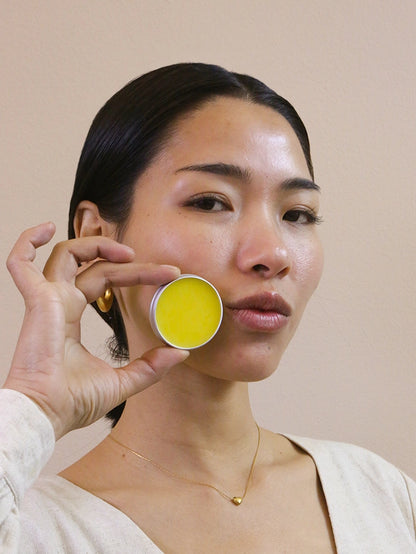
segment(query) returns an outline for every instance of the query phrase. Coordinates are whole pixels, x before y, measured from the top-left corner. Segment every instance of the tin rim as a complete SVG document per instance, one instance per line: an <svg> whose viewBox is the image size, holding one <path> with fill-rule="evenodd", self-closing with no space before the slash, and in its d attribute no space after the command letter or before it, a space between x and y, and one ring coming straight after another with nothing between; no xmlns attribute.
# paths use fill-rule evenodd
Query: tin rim
<svg viewBox="0 0 416 554"><path fill-rule="evenodd" d="M168 345L178 349L191 350L202 347L212 340L217 333L222 322L223 316L223 304L218 291L212 283L200 276L192 274L181 274L179 277L168 283L159 287L153 296L149 310L149 318L152 329L156 336L162 340ZM202 281L208 284L215 293L218 299L220 308L220 315L217 327L208 339L204 342L195 346L187 347L177 345L170 341L164 336L163 336L158 327L156 320L156 310L159 299L163 292L170 286L176 282L184 279L188 279L190 278Z"/></svg>

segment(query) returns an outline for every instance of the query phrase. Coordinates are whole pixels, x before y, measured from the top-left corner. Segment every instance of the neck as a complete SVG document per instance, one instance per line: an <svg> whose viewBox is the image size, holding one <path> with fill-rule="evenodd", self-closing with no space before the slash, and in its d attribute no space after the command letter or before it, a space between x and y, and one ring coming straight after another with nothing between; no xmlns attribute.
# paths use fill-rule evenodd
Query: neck
<svg viewBox="0 0 416 554"><path fill-rule="evenodd" d="M257 436L257 432L249 403L247 383L223 381L200 373L186 366L176 366L162 381L128 400L123 415L113 432L115 437L128 446L162 463L166 463L171 467L176 463L199 467L201 471L216 472L218 465L231 457L237 459L252 452Z"/></svg>

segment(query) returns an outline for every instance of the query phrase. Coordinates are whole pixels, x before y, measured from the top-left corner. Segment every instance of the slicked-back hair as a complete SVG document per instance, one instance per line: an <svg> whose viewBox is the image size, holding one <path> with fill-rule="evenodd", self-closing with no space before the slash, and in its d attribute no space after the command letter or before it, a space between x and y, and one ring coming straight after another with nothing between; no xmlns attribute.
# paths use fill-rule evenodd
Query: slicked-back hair
<svg viewBox="0 0 416 554"><path fill-rule="evenodd" d="M137 180L149 166L165 145L175 125L181 117L199 108L204 103L217 97L233 97L269 107L284 117L290 124L300 142L312 179L313 172L308 135L305 126L293 106L286 100L260 81L250 76L232 72L216 65L197 63L179 63L154 70L130 82L109 99L94 118L83 147L78 165L73 192L70 204L68 232L69 238L75 238L73 221L78 204L83 200L88 200L96 204L102 217L106 220L116 224L120 235L129 216ZM119 360L128 359L128 345L126 333L119 307L115 299L112 307L108 313L100 313L94 301L93 306L112 329L114 334L109 344L112 357ZM115 424L121 415L124 405L120 405L108 414Z"/></svg>

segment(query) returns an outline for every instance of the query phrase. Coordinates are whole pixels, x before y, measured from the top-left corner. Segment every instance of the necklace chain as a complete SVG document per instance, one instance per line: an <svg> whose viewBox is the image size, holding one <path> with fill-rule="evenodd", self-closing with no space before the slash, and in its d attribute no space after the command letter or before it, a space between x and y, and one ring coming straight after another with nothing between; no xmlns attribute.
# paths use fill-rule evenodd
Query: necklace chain
<svg viewBox="0 0 416 554"><path fill-rule="evenodd" d="M231 496L221 490L215 486L211 484L187 478L180 475L168 469L151 459L123 444L110 433L108 437L116 443L121 446L140 459L150 463L159 470L172 477L181 481L210 488L214 490L225 499L230 501L235 505L240 505L246 496L253 473L259 450L261 437L260 428L256 422L257 434L257 444L254 456L250 468L244 491L242 496Z"/></svg>

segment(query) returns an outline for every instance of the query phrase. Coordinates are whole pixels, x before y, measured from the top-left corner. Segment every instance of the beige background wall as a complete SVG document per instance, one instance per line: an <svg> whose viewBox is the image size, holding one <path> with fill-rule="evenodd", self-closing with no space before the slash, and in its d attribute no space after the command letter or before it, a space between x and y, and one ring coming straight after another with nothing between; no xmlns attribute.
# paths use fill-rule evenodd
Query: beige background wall
<svg viewBox="0 0 416 554"><path fill-rule="evenodd" d="M305 120L311 136L317 179L324 191L322 236L326 250L326 273L296 337L274 377L251 388L258 421L276 430L359 443L382 454L416 478L416 382L415 359L416 285L415 221L416 207L415 150L416 79L414 26L416 7L414 0L256 0L66 0L2 0L0 4L1 100L1 258L4 262L9 248L23 228L51 218L58 224L57 239L65 238L67 206L81 144L93 115L107 98L130 79L154 67L180 61L200 61L220 63L230 69L254 74L291 99ZM0 273L1 309L1 376L6 374L22 315L22 305L2 262ZM66 465L106 433L105 425L100 423L62 439L48 469L55 470ZM102 341L107 331L90 312L85 327L85 341L97 352L103 352Z"/></svg>

